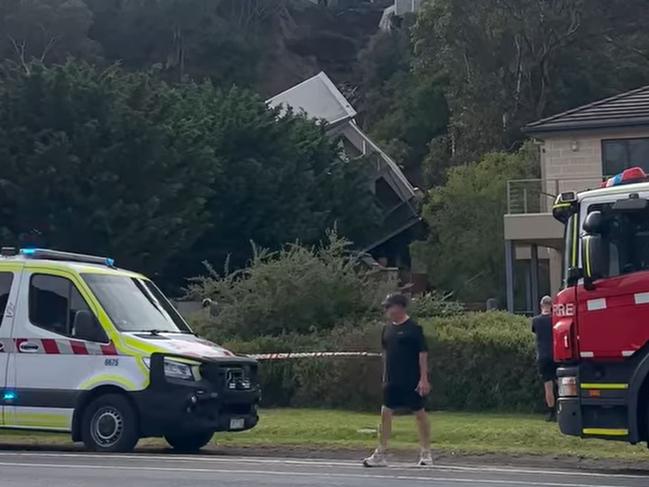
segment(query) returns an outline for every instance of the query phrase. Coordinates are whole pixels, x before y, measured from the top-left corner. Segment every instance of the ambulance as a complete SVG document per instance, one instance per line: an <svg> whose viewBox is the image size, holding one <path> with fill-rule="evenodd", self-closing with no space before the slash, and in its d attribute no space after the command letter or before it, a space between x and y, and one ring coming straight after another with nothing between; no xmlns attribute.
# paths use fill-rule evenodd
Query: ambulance
<svg viewBox="0 0 649 487"><path fill-rule="evenodd" d="M0 429L68 432L74 441L82 441L88 449L101 452L126 452L132 450L141 437L164 437L171 446L181 451L195 451L206 445L217 431L246 431L258 423L257 407L261 394L257 379L257 364L255 360L237 355L197 336L152 281L139 274L117 268L113 259L42 249L23 249L3 248L0 257L0 408Z"/></svg>

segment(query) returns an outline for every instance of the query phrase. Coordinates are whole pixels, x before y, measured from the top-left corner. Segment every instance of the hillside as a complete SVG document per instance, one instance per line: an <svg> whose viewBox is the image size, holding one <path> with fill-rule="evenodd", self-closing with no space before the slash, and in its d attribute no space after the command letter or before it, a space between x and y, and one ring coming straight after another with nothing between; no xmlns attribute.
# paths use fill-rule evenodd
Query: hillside
<svg viewBox="0 0 649 487"><path fill-rule="evenodd" d="M316 6L307 0L296 0L277 12L271 24L270 47L258 81L258 90L265 95L275 94L322 70L350 92L361 82L358 66L359 53L367 44L371 36L376 33L385 2L368 3L360 2L355 6L335 9Z"/></svg>

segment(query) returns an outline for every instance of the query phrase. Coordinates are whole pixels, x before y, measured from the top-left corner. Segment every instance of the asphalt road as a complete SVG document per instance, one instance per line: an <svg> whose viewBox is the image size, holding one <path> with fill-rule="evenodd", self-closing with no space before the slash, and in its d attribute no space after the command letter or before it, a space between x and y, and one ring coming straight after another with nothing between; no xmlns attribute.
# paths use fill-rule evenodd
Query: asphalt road
<svg viewBox="0 0 649 487"><path fill-rule="evenodd" d="M214 486L225 487L274 486L307 487L344 486L361 487L426 486L433 487L470 485L480 487L484 486L587 487L646 487L649 483L649 476L630 474L595 473L488 466L451 466L439 465L429 468L412 467L405 464L397 464L385 469L364 469L356 462L295 459L277 459L242 457L188 456L164 454L102 455L82 453L19 452L2 451L0 455L0 486L41 487L112 487L123 486L154 487Z"/></svg>

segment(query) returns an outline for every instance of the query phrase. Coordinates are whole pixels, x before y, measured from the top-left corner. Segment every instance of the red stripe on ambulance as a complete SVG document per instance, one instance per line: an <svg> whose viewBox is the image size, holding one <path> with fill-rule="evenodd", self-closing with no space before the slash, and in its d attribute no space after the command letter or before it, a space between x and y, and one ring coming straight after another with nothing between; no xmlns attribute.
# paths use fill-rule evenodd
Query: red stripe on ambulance
<svg viewBox="0 0 649 487"><path fill-rule="evenodd" d="M41 342L46 354L60 354L59 349L55 339L42 339Z"/></svg>
<svg viewBox="0 0 649 487"><path fill-rule="evenodd" d="M100 346L102 354L105 355L118 355L117 349L116 348L112 342L111 342L107 345L102 345Z"/></svg>
<svg viewBox="0 0 649 487"><path fill-rule="evenodd" d="M76 341L72 341L70 342L72 349L73 353L76 355L88 355L88 351L85 344L82 342Z"/></svg>

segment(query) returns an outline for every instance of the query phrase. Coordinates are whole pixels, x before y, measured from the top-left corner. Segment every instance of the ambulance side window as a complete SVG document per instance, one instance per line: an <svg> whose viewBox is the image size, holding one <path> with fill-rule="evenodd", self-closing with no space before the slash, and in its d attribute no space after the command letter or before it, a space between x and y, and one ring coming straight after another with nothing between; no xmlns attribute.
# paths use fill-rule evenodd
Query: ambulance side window
<svg viewBox="0 0 649 487"><path fill-rule="evenodd" d="M39 327L64 336L73 336L72 324L78 311L90 311L86 303L73 283L68 279L56 276L46 275L35 275L31 278L29 298L29 315L31 323Z"/></svg>
<svg viewBox="0 0 649 487"><path fill-rule="evenodd" d="M9 272L0 272L0 326L5 312L12 285L13 279L13 273Z"/></svg>

